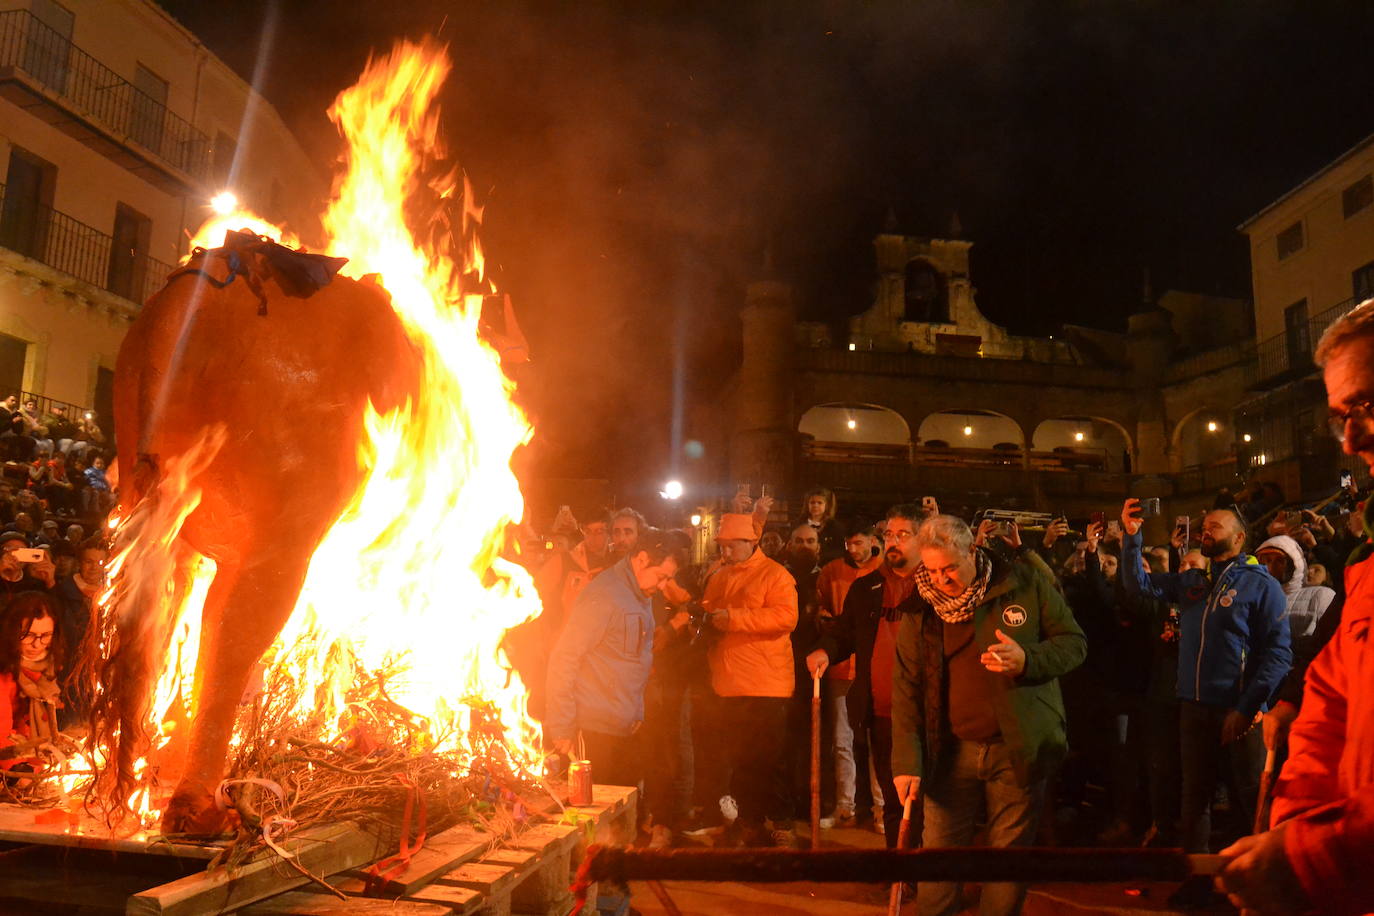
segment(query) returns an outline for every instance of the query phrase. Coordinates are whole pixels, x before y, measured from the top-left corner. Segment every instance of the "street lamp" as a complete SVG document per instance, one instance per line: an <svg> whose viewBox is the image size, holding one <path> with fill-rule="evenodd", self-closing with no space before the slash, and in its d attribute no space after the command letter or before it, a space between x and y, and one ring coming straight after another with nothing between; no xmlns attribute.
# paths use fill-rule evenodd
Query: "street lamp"
<svg viewBox="0 0 1374 916"><path fill-rule="evenodd" d="M1207 424L1207 431L1210 433L1214 433L1218 430L1218 425L1216 421L1209 421Z"/></svg>
<svg viewBox="0 0 1374 916"><path fill-rule="evenodd" d="M691 515L689 520L692 527L697 527L701 525L702 517L698 512Z"/></svg>
<svg viewBox="0 0 1374 916"><path fill-rule="evenodd" d="M973 428L969 425L964 426L962 431L964 436L968 437L973 434Z"/></svg>
<svg viewBox="0 0 1374 916"><path fill-rule="evenodd" d="M660 492L660 496L667 500L675 500L679 499L683 496L684 490L683 484L677 480L670 480L665 483L663 488Z"/></svg>

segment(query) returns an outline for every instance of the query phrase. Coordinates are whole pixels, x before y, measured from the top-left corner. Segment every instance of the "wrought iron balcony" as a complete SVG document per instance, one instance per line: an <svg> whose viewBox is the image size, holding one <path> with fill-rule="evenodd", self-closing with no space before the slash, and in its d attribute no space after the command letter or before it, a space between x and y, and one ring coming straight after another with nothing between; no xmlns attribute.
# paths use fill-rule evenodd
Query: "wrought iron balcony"
<svg viewBox="0 0 1374 916"><path fill-rule="evenodd" d="M1256 347L1255 374L1250 386L1252 390L1267 390L1316 372L1314 357L1315 349L1326 329L1359 302L1352 297L1309 318L1307 322L1260 342Z"/></svg>
<svg viewBox="0 0 1374 916"><path fill-rule="evenodd" d="M5 185L0 184L0 246L47 265L87 283L140 305L163 285L173 266L134 250L117 247L113 237L51 208L27 206L6 198Z"/></svg>
<svg viewBox="0 0 1374 916"><path fill-rule="evenodd" d="M173 193L185 193L209 178L211 145L206 135L35 17L27 10L0 11L0 95L154 184Z"/></svg>

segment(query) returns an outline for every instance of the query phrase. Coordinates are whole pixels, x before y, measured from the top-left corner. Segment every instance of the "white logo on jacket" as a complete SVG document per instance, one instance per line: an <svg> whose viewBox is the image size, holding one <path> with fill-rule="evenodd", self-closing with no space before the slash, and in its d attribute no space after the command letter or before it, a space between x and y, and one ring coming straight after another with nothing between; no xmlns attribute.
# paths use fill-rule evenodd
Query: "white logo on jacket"
<svg viewBox="0 0 1374 916"><path fill-rule="evenodd" d="M1002 619L1005 624L1010 627L1019 627L1025 624L1028 618L1026 610L1021 605L1012 605L1005 608L1002 613Z"/></svg>

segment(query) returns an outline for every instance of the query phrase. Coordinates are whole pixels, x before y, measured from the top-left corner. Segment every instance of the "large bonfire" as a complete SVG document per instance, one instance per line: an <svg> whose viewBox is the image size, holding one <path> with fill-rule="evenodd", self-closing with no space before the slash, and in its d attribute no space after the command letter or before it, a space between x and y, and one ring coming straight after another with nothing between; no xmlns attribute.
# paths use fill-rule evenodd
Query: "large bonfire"
<svg viewBox="0 0 1374 916"><path fill-rule="evenodd" d="M292 617L262 661L260 683L241 704L222 798L270 843L276 825L339 817L396 819L407 792L429 798L434 818L487 810L495 789L537 783L540 757L536 733L525 713L525 689L500 652L505 631L538 613L537 596L527 573L509 558L510 533L523 516L523 499L510 459L532 433L495 349L479 331L483 299L493 294L476 233L481 213L457 170L444 173L434 98L451 67L443 49L403 42L387 57L371 61L357 84L339 96L330 112L345 141L344 170L324 218L328 252L349 258L342 275L377 278L424 361L418 397L387 413L368 408L356 440L363 483L316 549ZM197 502L196 468L214 454L223 430L210 429L196 448L165 463L155 511L133 506L115 532L117 554L95 637L106 651L119 634L121 602L157 600L174 621L148 705L141 754L117 775L102 742L69 763L63 791L75 791L83 769L103 774L91 795L112 812L133 812L144 829L155 824L172 783L194 697L216 685L192 682L201 605L216 569L206 557L174 555L166 549ZM293 242L248 213L219 218L201 230L197 243L216 247L228 228ZM105 723L104 734L136 726Z"/></svg>

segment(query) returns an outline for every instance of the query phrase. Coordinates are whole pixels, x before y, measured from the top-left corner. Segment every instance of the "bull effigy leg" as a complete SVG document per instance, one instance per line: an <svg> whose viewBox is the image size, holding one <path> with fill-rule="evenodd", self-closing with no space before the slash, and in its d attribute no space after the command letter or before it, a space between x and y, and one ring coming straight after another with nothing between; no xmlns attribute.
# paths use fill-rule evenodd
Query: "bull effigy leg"
<svg viewBox="0 0 1374 916"><path fill-rule="evenodd" d="M215 805L214 792L224 775L227 750L239 704L253 669L289 617L307 570L312 545L294 552L268 538L261 539L261 550L242 561L221 562L203 611L194 718L184 770L162 818L163 832L207 835L220 831L226 813Z"/></svg>

